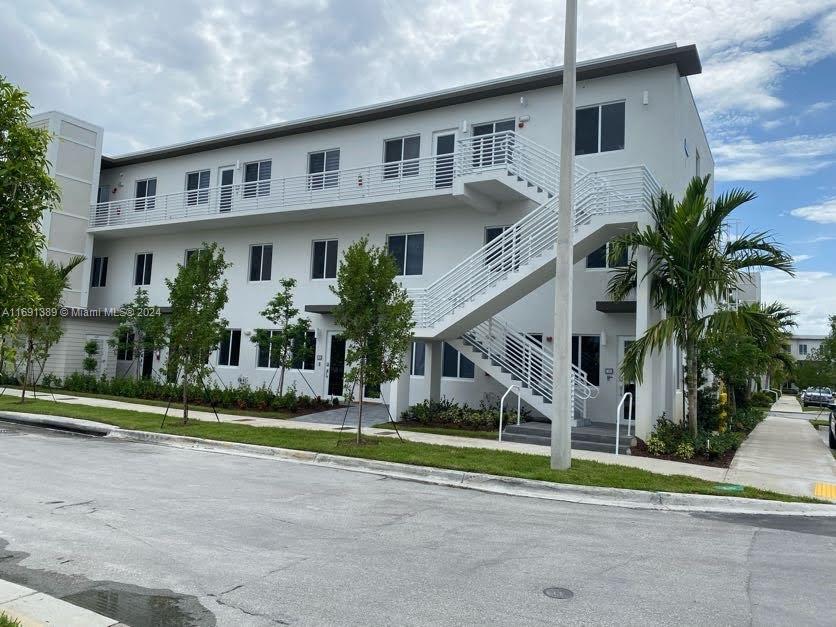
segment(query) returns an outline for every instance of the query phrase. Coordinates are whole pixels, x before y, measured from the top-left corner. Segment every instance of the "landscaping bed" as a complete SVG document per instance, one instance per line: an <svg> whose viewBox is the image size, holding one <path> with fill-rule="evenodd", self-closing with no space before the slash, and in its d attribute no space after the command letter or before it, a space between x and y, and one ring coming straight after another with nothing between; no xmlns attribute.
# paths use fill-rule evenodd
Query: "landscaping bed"
<svg viewBox="0 0 836 627"><path fill-rule="evenodd" d="M497 437L499 422L499 404L497 400L489 397L481 402L479 408L473 408L446 398L437 401L427 400L410 407L401 414L399 425L404 424L414 429L423 428L443 429L445 431L463 431L492 433L492 437ZM506 411L506 421L510 419L512 415L510 411ZM523 417L527 417L527 412L523 411Z"/></svg>
<svg viewBox="0 0 836 627"><path fill-rule="evenodd" d="M97 421L129 429L189 436L214 440L295 449L424 466L578 485L728 496L716 483L682 475L666 476L635 468L574 459L569 470L559 471L550 469L548 457L513 452L420 443L383 438L366 438L366 443L358 445L343 436L341 444L337 445L339 434L335 432L277 427L255 427L239 424L192 421L186 425L179 421L169 421L161 428L158 414L76 405L52 401L32 400L22 404L15 398L2 397L0 401L0 410L36 413ZM818 502L813 499L785 495L748 486L733 496L796 502Z"/></svg>

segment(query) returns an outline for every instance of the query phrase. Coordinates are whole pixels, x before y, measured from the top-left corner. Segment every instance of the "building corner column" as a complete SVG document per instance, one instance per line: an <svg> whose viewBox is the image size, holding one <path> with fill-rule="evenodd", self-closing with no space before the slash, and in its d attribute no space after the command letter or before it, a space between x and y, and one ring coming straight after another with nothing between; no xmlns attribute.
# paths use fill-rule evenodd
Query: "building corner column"
<svg viewBox="0 0 836 627"><path fill-rule="evenodd" d="M405 356L404 362L405 366L397 379L391 382L389 397L389 411L394 421L399 421L401 416L410 407L410 365L411 353L409 350Z"/></svg>
<svg viewBox="0 0 836 627"><path fill-rule="evenodd" d="M432 401L439 401L441 397L442 358L444 342L439 340L431 341L425 341L425 364L424 381L425 387L424 394L426 399Z"/></svg>
<svg viewBox="0 0 836 627"><path fill-rule="evenodd" d="M645 440L651 432L655 421L653 415L654 409L654 359L659 356L655 353L647 353L642 370L642 380L636 384L636 396L634 405L636 413L635 422L635 430L636 436ZM642 337L651 324L652 308L650 297L650 280L645 277L648 267L648 252L646 248L640 246L636 252L637 268L636 309L635 336L637 340Z"/></svg>

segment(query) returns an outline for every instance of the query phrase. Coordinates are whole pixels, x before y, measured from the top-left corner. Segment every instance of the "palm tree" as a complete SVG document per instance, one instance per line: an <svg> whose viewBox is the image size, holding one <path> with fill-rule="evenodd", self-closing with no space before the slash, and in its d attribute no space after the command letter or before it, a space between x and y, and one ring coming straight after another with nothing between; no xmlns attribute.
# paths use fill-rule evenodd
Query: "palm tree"
<svg viewBox="0 0 836 627"><path fill-rule="evenodd" d="M651 305L664 312L665 318L651 326L626 351L621 369L624 379L641 382L643 365L648 354L674 342L684 351L687 369L688 420L692 434L697 435L698 341L709 331L738 328L755 329L766 324L765 316L727 307L728 297L750 279L748 271L762 267L774 268L792 274L792 259L765 232L748 232L735 239L724 238L724 222L736 208L755 198L754 192L734 188L712 201L707 194L710 176L692 178L681 201L677 202L671 194L663 191L651 207L652 225L617 237L611 243L609 255L613 266L629 251L633 253L627 265L615 271L608 285L610 297L622 301L639 282L648 281ZM647 248L648 266L643 276L638 276L635 252L638 247Z"/></svg>
<svg viewBox="0 0 836 627"><path fill-rule="evenodd" d="M758 302L742 306L746 308L745 314L753 316L759 315L764 317L765 323L755 329L754 338L757 344L766 355L768 359L766 373L767 387L771 386L773 378L778 373L783 373L785 378L793 373L796 362L786 348L793 328L797 326L795 319L797 313L779 302L774 302L767 305Z"/></svg>
<svg viewBox="0 0 836 627"><path fill-rule="evenodd" d="M18 322L19 331L25 340L25 368L22 382L21 403L25 400L26 386L31 376L33 358L37 357L44 362L48 356L50 348L60 339L63 332L60 318L56 315L61 303L63 291L69 287L69 274L86 259L82 256L73 256L65 263L57 264L53 261L46 262L39 257L31 262L30 271L35 289L36 301L32 306L46 315L22 317Z"/></svg>

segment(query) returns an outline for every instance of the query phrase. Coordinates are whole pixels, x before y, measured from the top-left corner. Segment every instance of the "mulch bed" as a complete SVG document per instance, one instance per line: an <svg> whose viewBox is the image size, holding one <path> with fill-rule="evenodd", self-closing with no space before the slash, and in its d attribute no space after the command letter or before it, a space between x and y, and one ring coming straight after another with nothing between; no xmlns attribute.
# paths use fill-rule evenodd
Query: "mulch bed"
<svg viewBox="0 0 836 627"><path fill-rule="evenodd" d="M631 455L693 464L698 465L725 468L729 467L736 451L729 451L718 457L711 459L707 459L704 457L696 456L689 460L682 459L670 454L660 455L651 454L647 449L646 443L642 439L637 439L636 445L630 448Z"/></svg>

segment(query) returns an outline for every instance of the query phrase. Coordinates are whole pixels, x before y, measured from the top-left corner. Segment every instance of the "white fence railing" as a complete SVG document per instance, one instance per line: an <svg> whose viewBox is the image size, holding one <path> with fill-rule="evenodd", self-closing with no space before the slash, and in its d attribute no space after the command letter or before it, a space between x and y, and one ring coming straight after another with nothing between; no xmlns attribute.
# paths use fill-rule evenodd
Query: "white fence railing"
<svg viewBox="0 0 836 627"><path fill-rule="evenodd" d="M454 175L454 155L448 154L424 158L379 164L356 168L183 191L176 193L98 203L91 206L89 228L140 224L235 214L271 211L294 207L352 201L438 190L450 190Z"/></svg>
<svg viewBox="0 0 836 627"><path fill-rule="evenodd" d="M533 259L546 253L553 254L556 236L559 202L556 193L559 174L559 157L541 146L509 132L460 140L456 156L455 177L491 169L506 172L542 190L551 197L497 237L477 250L428 286L408 290L414 303L416 324L421 327L431 327L511 274L520 270ZM596 215L649 209L653 197L658 196L661 188L644 165L593 172L576 166L574 223L576 230Z"/></svg>
<svg viewBox="0 0 836 627"><path fill-rule="evenodd" d="M463 335L462 340L489 360L508 371L523 387L540 396L547 402L551 402L554 361L552 353L543 345L542 340L516 328L507 321L499 317L493 317L481 323ZM598 397L599 388L588 381L588 374L573 364L573 401L575 414L586 418L586 399Z"/></svg>

